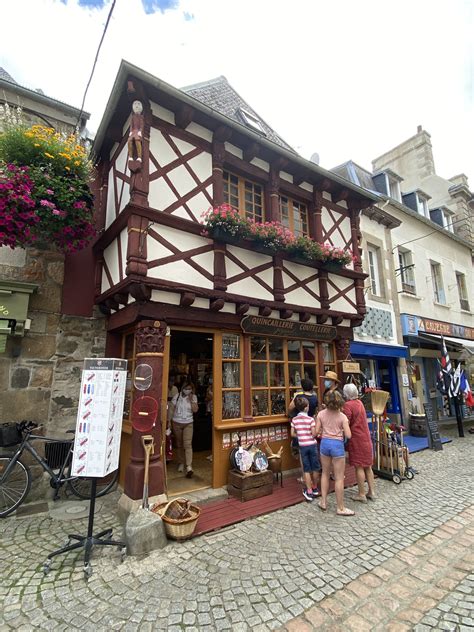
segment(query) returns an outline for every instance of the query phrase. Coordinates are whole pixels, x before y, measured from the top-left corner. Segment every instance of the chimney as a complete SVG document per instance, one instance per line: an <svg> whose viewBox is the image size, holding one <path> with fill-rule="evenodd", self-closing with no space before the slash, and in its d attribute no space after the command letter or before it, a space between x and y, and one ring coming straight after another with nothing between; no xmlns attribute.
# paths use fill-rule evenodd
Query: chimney
<svg viewBox="0 0 474 632"><path fill-rule="evenodd" d="M422 132L423 130L422 126L420 125L418 125L417 128L417 132L418 134Z"/></svg>

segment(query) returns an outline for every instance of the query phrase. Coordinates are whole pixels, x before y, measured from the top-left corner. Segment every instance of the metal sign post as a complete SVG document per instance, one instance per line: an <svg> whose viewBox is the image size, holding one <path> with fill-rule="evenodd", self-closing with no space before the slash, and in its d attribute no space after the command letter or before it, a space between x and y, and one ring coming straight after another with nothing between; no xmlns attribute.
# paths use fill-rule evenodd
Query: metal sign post
<svg viewBox="0 0 474 632"><path fill-rule="evenodd" d="M49 572L53 557L80 548L84 548L84 574L87 579L92 573L90 559L93 546L116 546L125 551L125 543L111 539L112 529L107 529L93 536L95 504L97 491L97 479L109 475L118 468L123 410L127 372L127 361L122 359L94 358L84 360L71 471L71 476L91 478L91 494L87 535L83 536L74 534L68 534L68 543L63 547L49 554L44 565L44 573Z"/></svg>

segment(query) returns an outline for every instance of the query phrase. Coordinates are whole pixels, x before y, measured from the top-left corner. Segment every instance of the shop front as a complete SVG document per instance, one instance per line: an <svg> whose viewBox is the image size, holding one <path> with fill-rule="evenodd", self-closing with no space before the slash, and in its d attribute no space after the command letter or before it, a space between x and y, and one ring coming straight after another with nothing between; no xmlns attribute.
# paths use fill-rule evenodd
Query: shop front
<svg viewBox="0 0 474 632"><path fill-rule="evenodd" d="M351 357L359 363L364 385L369 388L376 388L389 392L390 396L387 405L387 413L397 424L404 423L401 401L399 376L400 372L399 361L407 357L407 347L399 345L387 345L367 343L352 341L350 347Z"/></svg>
<svg viewBox="0 0 474 632"><path fill-rule="evenodd" d="M412 406L412 411L420 414L424 412L423 404L431 403L435 418L440 419L451 417L455 414L454 408L448 397L442 394L438 387L438 380L443 340L450 358L452 366L454 371L459 362L469 378L472 372L474 353L474 328L456 324L438 321L414 315L402 314L401 317L404 339L409 349L408 375L409 379L410 399Z"/></svg>
<svg viewBox="0 0 474 632"><path fill-rule="evenodd" d="M189 328L167 324L163 348L163 380L161 392L162 410L162 443L159 453L164 454L163 485L168 495L184 494L209 487L220 487L226 484L230 463L230 452L238 444L267 446L276 454L282 447L282 466L285 471L297 466L290 450L290 432L287 412L289 403L301 385L301 378L310 378L314 383L318 398L322 385L322 376L326 370L337 371L335 342L336 327L256 316L247 316L242 319L239 329ZM178 471L176 449L166 457L166 422L170 416L164 412L170 405L173 393L178 392L185 381L193 384L198 402L198 411L194 414L192 447L193 451L193 476L188 478ZM124 435L122 444L121 481L125 482L125 471L131 460L132 412L134 401L142 395L133 388L133 375L144 353L137 350L135 332L129 331L123 334L123 353L129 362L129 378L124 416Z"/></svg>

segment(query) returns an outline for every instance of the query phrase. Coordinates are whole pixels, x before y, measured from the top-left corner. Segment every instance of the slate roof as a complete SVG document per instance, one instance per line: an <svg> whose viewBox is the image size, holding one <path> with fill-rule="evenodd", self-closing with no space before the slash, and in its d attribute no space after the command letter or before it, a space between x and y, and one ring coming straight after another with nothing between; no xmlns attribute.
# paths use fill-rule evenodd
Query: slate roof
<svg viewBox="0 0 474 632"><path fill-rule="evenodd" d="M248 128L239 112L239 108L242 108L258 119L267 139L292 152L296 153L293 148L284 141L232 87L224 76L220 76L214 79L181 88L183 92L247 128Z"/></svg>
<svg viewBox="0 0 474 632"><path fill-rule="evenodd" d="M346 179L360 187L370 191L376 195L380 195L373 181L371 173L351 160L348 161L330 170L330 171Z"/></svg>
<svg viewBox="0 0 474 632"><path fill-rule="evenodd" d="M0 67L0 79L8 81L12 83L17 83L13 78L4 68Z"/></svg>

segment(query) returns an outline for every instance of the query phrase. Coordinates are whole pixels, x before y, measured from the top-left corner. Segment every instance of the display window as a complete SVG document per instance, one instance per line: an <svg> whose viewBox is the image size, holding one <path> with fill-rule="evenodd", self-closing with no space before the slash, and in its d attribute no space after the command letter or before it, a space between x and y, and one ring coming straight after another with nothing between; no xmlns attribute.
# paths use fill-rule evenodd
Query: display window
<svg viewBox="0 0 474 632"><path fill-rule="evenodd" d="M241 336L237 334L223 334L221 343L222 347L222 409L222 420L242 418L242 351Z"/></svg>
<svg viewBox="0 0 474 632"><path fill-rule="evenodd" d="M286 414L290 400L301 386L301 379L306 378L312 380L318 392L319 372L320 361L318 351L318 344L313 341L301 340L288 340L270 337L251 336L250 341L251 387L252 417L282 415ZM335 366L333 345L323 343L321 347L324 366L334 371Z"/></svg>

